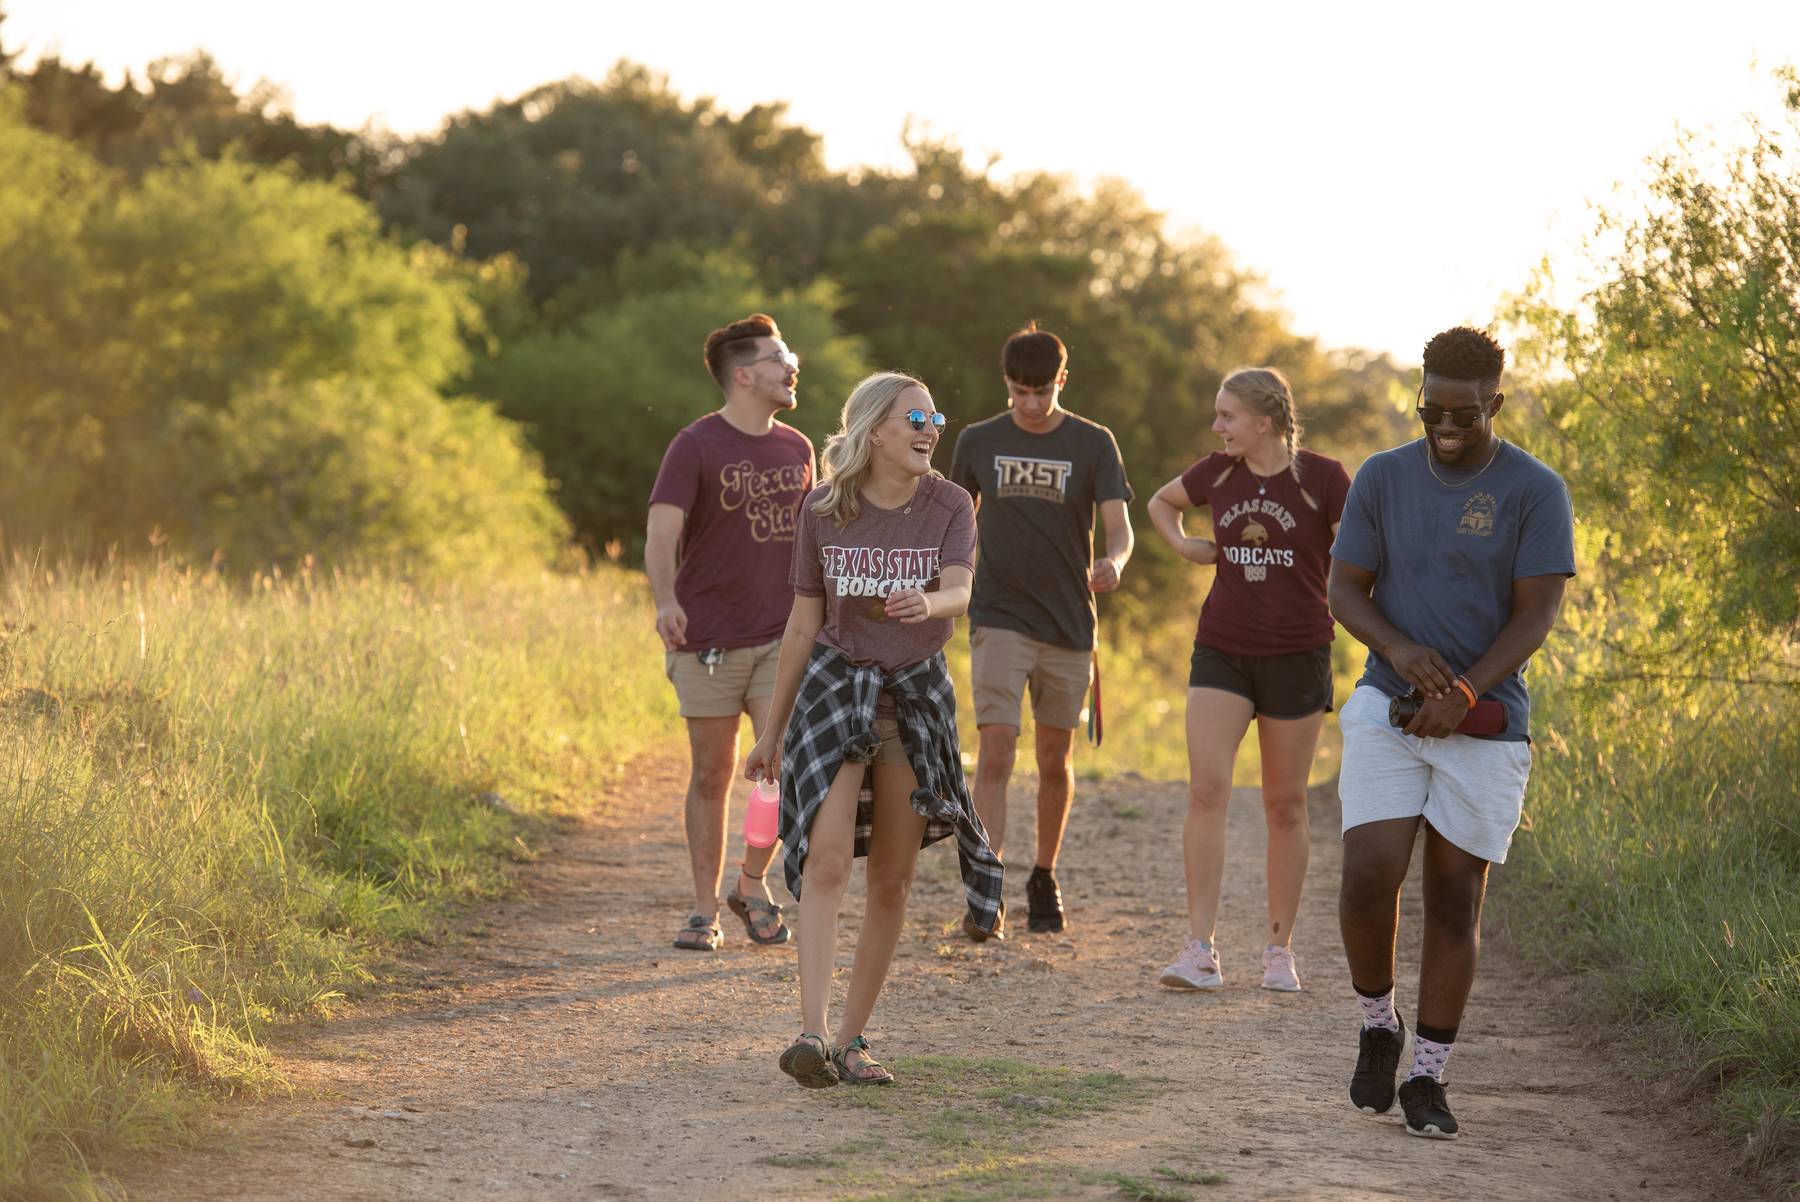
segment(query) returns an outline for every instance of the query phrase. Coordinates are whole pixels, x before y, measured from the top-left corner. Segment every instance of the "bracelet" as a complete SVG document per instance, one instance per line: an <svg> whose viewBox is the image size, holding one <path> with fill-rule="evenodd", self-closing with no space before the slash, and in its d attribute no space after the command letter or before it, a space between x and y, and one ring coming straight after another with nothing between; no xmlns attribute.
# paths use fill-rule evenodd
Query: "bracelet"
<svg viewBox="0 0 1800 1202"><path fill-rule="evenodd" d="M1465 676L1458 675L1453 682L1465 696L1470 709L1474 708L1478 700L1475 692Z"/></svg>

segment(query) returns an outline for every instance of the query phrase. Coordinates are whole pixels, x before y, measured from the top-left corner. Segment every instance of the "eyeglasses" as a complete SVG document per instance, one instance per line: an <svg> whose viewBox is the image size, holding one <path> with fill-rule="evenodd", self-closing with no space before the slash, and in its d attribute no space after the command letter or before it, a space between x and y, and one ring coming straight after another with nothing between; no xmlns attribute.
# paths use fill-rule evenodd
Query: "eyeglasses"
<svg viewBox="0 0 1800 1202"><path fill-rule="evenodd" d="M798 370L800 363L800 359L798 355L790 350L777 350L765 355L747 361L739 366L750 366L765 361L774 361L779 362L791 369Z"/></svg>
<svg viewBox="0 0 1800 1202"><path fill-rule="evenodd" d="M940 412L927 413L920 409L914 408L898 416L904 419L914 431L923 431L927 423L940 432L944 429L947 420L944 414Z"/></svg>
<svg viewBox="0 0 1800 1202"><path fill-rule="evenodd" d="M1457 428L1465 430L1470 429L1482 418L1486 416L1486 403L1477 406L1449 409L1434 403L1422 403L1417 406L1415 411L1421 422L1428 426L1434 426L1440 423L1447 414ZM1419 395L1422 400L1422 386Z"/></svg>

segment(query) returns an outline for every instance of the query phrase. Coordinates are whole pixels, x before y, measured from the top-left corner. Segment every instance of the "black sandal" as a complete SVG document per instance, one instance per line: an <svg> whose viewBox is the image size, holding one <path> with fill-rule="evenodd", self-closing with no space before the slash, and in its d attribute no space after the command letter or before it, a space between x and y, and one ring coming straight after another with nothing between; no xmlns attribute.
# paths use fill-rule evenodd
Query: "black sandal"
<svg viewBox="0 0 1800 1202"><path fill-rule="evenodd" d="M821 1036L803 1033L781 1054L778 1062L781 1070L805 1087L814 1089L831 1087L839 1083L839 1074Z"/></svg>
<svg viewBox="0 0 1800 1202"><path fill-rule="evenodd" d="M726 906L744 922L747 934L753 943L766 946L785 944L791 939L791 931L780 918L784 908L770 900L757 896L744 896L735 885L725 898ZM768 936L758 935L756 919L768 920L772 918L775 922L775 928ZM740 872L746 879L763 880L761 876L752 878Z"/></svg>
<svg viewBox="0 0 1800 1202"><path fill-rule="evenodd" d="M894 1082L894 1075L872 1057L867 1040L862 1035L858 1035L834 1051L832 1057L838 1076L844 1083L854 1085L888 1085ZM860 1070L853 1071L846 1064L847 1055L853 1052L861 1053L864 1062Z"/></svg>

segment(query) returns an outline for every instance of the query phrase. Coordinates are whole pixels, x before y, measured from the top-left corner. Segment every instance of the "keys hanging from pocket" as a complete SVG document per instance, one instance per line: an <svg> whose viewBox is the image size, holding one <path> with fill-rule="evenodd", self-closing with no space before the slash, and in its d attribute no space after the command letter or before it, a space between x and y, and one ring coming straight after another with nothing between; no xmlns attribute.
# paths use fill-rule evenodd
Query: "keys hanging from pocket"
<svg viewBox="0 0 1800 1202"><path fill-rule="evenodd" d="M708 648L697 653L699 661L706 667L709 677L713 676L718 665L722 663L725 657L725 649L717 648Z"/></svg>

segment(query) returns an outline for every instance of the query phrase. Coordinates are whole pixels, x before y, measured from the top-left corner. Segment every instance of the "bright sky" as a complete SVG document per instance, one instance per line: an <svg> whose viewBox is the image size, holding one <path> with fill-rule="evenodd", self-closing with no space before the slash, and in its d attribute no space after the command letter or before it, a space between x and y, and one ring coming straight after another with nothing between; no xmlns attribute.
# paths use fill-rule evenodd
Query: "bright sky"
<svg viewBox="0 0 1800 1202"><path fill-rule="evenodd" d="M1671 141L1677 126L1718 125L1777 103L1769 69L1800 60L1800 0L1495 0L1489 4L1372 2L1011 4L932 0L876 6L814 0L756 6L494 0L310 0L305 4L211 0L4 0L6 44L118 71L203 47L244 83L263 77L287 88L301 118L357 128L372 120L404 134L435 130L443 117L571 74L599 78L622 56L666 72L685 96L711 95L731 109L786 98L796 119L822 134L833 166L896 163L902 124L911 113L978 154L999 152L1001 172L1036 168L1130 180L1175 223L1219 235L1243 264L1263 274L1298 328L1332 344L1371 346L1414 362L1426 336L1459 320L1485 321L1543 255L1565 261L1593 224L1588 205L1643 174L1643 158Z"/></svg>

